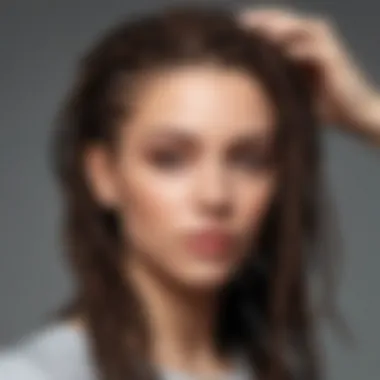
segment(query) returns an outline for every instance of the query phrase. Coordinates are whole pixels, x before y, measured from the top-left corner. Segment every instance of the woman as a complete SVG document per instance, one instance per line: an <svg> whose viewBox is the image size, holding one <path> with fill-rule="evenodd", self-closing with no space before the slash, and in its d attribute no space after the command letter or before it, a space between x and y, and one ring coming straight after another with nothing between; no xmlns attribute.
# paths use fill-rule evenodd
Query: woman
<svg viewBox="0 0 380 380"><path fill-rule="evenodd" d="M331 122L357 132L373 141L380 141L380 97L372 90L346 55L325 23L277 10L247 11L237 17L225 11L187 8L171 10L118 26L100 41L83 59L75 86L64 109L55 140L54 157L64 196L67 250L77 281L77 298L65 316L20 345L4 353L0 363L0 379L46 380L51 379L111 380L128 379L319 379L306 272L319 223L317 208L319 175L318 124Z"/></svg>

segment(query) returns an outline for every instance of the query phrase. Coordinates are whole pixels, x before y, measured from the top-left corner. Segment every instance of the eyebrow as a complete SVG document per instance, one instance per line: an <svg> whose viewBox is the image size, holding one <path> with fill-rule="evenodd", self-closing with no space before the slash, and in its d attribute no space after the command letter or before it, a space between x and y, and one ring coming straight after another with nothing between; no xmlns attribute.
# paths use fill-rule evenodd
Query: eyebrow
<svg viewBox="0 0 380 380"><path fill-rule="evenodd" d="M176 127L169 128L162 128L161 130L157 131L152 134L151 138L160 140L163 139L170 139L184 141L193 141L199 139L199 136L195 133L190 132ZM254 133L244 133L240 134L233 138L233 145L250 144L257 146L265 145L273 140L273 133Z"/></svg>
<svg viewBox="0 0 380 380"><path fill-rule="evenodd" d="M173 128L163 128L159 130L154 132L151 136L153 138L161 139L162 138L177 139L181 139L192 140L197 138L197 135L195 134L179 128L175 128L171 127Z"/></svg>

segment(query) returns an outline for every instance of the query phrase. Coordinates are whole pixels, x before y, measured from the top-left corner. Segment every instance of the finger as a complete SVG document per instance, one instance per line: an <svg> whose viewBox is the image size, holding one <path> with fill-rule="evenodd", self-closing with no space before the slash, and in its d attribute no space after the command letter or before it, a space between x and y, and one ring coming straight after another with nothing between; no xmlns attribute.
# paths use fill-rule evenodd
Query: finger
<svg viewBox="0 0 380 380"><path fill-rule="evenodd" d="M244 25L248 27L254 27L263 23L267 23L269 21L279 21L285 19L300 19L304 17L301 13L288 10L284 9L275 8L271 9L266 8L262 9L251 9L245 10L239 13L238 16L239 21Z"/></svg>
<svg viewBox="0 0 380 380"><path fill-rule="evenodd" d="M300 62L306 62L319 63L321 59L321 55L317 46L315 46L312 44L298 41L298 42L288 44L284 49L286 55L293 60Z"/></svg>
<svg viewBox="0 0 380 380"><path fill-rule="evenodd" d="M296 12L288 8L270 7L258 7L253 9L252 8L244 9L238 13L238 18L243 22L247 23L257 21L264 18L271 17L287 17L291 16L294 17L298 17L302 14L300 12Z"/></svg>
<svg viewBox="0 0 380 380"><path fill-rule="evenodd" d="M274 34L287 32L288 31L299 30L302 32L307 31L307 29L314 30L318 25L320 30L322 25L327 24L322 17L312 16L305 13L295 12L282 9L274 9L270 10L264 9L266 10L252 10L244 11L240 14L239 18L243 25L249 28L258 28Z"/></svg>
<svg viewBox="0 0 380 380"><path fill-rule="evenodd" d="M306 37L310 34L311 26L309 29L309 24L312 25L308 18L302 17L297 17L283 13L279 14L270 14L266 13L264 14L254 14L253 17L249 17L249 21L246 21L246 27L259 32L265 33L265 35L274 40L281 42L282 40L286 40L290 37Z"/></svg>
<svg viewBox="0 0 380 380"><path fill-rule="evenodd" d="M309 37L312 37L309 26L308 22L303 19L285 18L281 19L269 19L266 21L261 23L258 29L260 30L272 39L279 42L286 41L290 39L297 39Z"/></svg>
<svg viewBox="0 0 380 380"><path fill-rule="evenodd" d="M263 34L267 38L276 43L282 46L285 46L299 41L312 42L318 38L318 36L314 34L311 25L308 20L302 19L288 19L284 18L280 20L275 20L271 19L267 21L261 23L256 27L256 31Z"/></svg>

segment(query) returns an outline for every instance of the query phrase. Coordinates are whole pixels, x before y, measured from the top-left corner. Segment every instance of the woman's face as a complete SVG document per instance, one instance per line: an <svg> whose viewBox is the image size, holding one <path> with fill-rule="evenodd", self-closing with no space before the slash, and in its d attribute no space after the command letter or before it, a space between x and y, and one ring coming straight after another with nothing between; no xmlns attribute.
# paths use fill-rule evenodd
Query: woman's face
<svg viewBox="0 0 380 380"><path fill-rule="evenodd" d="M96 194L100 202L117 209L125 233L127 257L131 265L149 273L157 274L186 287L201 289L216 289L225 283L242 261L247 250L254 243L275 191L274 142L275 122L274 109L260 83L243 72L205 65L178 68L165 71L147 80L135 100L133 116L122 124L117 155L110 159L100 148L89 155L90 171Z"/></svg>

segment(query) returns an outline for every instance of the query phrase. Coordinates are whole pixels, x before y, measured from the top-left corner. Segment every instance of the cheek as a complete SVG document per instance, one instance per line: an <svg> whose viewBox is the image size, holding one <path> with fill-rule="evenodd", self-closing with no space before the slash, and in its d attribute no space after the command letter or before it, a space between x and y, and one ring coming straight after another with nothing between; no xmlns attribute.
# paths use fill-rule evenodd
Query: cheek
<svg viewBox="0 0 380 380"><path fill-rule="evenodd" d="M132 170L129 177L125 178L121 187L123 196L124 196L122 213L124 221L124 230L134 244L148 252L157 251L165 242L179 223L178 218L181 214L181 209L185 203L185 191L184 186L180 183L173 184L166 179L153 176L141 170L134 176Z"/></svg>

